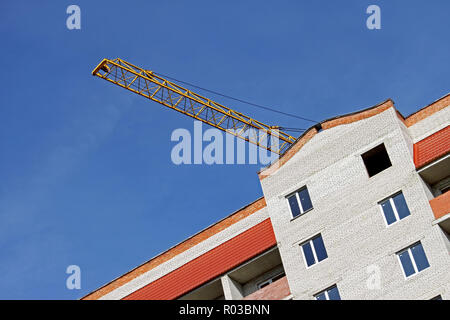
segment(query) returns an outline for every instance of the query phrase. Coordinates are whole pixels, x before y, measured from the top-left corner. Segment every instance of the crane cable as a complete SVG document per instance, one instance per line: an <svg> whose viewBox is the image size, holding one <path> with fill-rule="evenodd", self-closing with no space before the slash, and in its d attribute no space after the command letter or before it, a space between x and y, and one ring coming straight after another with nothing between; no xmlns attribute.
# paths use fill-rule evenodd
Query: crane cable
<svg viewBox="0 0 450 320"><path fill-rule="evenodd" d="M273 108L257 104L237 98L227 95L211 90L192 84L188 82L177 79L161 73L153 72L153 73L163 77L168 78L174 81L185 84L198 89L229 99L233 100L250 105L256 107L269 111L291 117L306 121L312 122L316 124L319 122L293 114L277 110ZM302 132L307 129L296 128L292 128L280 127L280 129L296 132Z"/></svg>

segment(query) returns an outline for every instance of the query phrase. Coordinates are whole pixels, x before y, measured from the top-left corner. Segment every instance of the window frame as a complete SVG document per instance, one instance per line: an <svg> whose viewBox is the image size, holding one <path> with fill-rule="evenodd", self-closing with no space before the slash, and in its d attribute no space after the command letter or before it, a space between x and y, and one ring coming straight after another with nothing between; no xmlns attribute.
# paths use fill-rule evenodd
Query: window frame
<svg viewBox="0 0 450 320"><path fill-rule="evenodd" d="M339 290L337 286L337 284L335 284L331 286L313 295L313 296L316 301L321 301L316 297L320 295L323 293L325 294L325 301L333 301L329 298L329 294L328 291L333 288L337 288L336 289L338 293L340 298L339 300L342 300L341 297ZM335 301L337 301L336 299Z"/></svg>
<svg viewBox="0 0 450 320"><path fill-rule="evenodd" d="M430 264L427 256L426 255L425 250L421 241L418 241L401 250L396 253L397 259L399 263L402 270L403 275L406 280L408 280L412 278L430 267L431 267L431 264ZM425 255L425 257L428 263L428 267L425 268L419 271L411 249L417 245L421 244L419 245L421 245ZM407 277L404 267L400 258L400 254L405 253L403 252L408 252L408 255L411 261L411 263L415 272Z"/></svg>
<svg viewBox="0 0 450 320"><path fill-rule="evenodd" d="M380 209L386 227L388 228L405 219L411 216L411 209L410 211L407 201L406 203L406 198L402 190L400 190L378 202L378 205ZM405 218L400 218L397 208L393 199L396 196L400 194L403 194L404 199L409 211L409 215L404 217ZM395 217L397 219L393 223L389 224L388 223L385 213L383 209L382 204L386 202L387 201L389 201Z"/></svg>
<svg viewBox="0 0 450 320"><path fill-rule="evenodd" d="M327 260L329 258L328 253L326 250L325 244L321 233L318 234L301 243L300 246L304 262L306 269L308 269L318 264L323 261ZM327 257L319 261L317 257L316 249L314 245L313 240L318 237L322 237L322 241L324 245L325 251L327 255ZM306 257L303 246L304 245L308 243L310 243L311 249L315 262L309 266L308 265Z"/></svg>
<svg viewBox="0 0 450 320"><path fill-rule="evenodd" d="M311 196L307 187L307 185L304 185L304 186L291 193L285 197L286 201L287 202L291 218L291 220L293 220L301 216L314 209L314 206L312 202ZM299 194L300 191L304 190L305 188L307 192L311 203L311 208L310 208L305 211L301 202ZM300 214L294 216L288 199L295 195L300 211Z"/></svg>

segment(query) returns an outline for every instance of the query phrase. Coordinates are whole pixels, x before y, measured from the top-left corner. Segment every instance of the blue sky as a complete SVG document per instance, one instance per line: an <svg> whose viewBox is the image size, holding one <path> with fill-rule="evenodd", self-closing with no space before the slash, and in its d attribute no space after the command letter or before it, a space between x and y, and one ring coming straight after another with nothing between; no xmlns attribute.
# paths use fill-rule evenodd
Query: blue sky
<svg viewBox="0 0 450 320"><path fill-rule="evenodd" d="M1 69L0 86L0 252L0 299L77 299L261 196L256 165L173 165L170 158L172 130L179 128L193 129L193 120L91 76L90 72L101 59L119 57L141 66L227 94L318 120L362 109L392 98L401 112L407 115L450 92L449 1L372 1L356 0L334 1L154 1L16 1L0 2ZM218 101L267 123L293 127L308 127L309 123L211 96ZM381 6L382 30L366 29L366 9L371 3ZM74 264L81 267L81 290L67 290L65 268ZM72 3L81 7L81 30L67 30L66 9Z"/></svg>

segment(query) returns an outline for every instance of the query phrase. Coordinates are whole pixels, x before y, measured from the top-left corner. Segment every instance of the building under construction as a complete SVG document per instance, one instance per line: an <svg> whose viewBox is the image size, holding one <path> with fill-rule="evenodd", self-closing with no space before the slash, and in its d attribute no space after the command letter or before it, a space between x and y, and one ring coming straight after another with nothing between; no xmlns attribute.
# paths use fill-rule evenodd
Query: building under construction
<svg viewBox="0 0 450 320"><path fill-rule="evenodd" d="M322 121L307 130L284 150L277 161L258 173L264 196L260 198L84 297L83 299L204 299L247 300L316 299L321 300L354 299L450 299L450 127L450 94L404 118L390 100L364 110ZM96 71L111 72L108 68L101 66Z"/></svg>

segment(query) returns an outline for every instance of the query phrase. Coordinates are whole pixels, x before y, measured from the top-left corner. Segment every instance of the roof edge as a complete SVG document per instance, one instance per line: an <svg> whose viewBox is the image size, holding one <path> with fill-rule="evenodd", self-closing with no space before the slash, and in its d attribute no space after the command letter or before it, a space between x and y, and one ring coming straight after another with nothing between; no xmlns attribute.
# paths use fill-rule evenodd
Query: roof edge
<svg viewBox="0 0 450 320"><path fill-rule="evenodd" d="M348 124L374 116L392 107L395 109L400 120L408 127L409 127L421 121L450 105L450 93L449 93L411 114L405 118L395 107L394 102L391 98L389 98L383 102L368 108L338 116L327 119L307 129L280 157L277 161L262 169L258 173L259 179L262 180L279 169L282 166L290 159L316 134L320 131L320 129L326 130L342 124Z"/></svg>
<svg viewBox="0 0 450 320"><path fill-rule="evenodd" d="M214 235L267 206L264 197L261 197L256 200L246 205L227 216L171 247L125 273L100 287L83 296L80 300L96 300L111 292L141 275L168 261L179 254L186 251L191 248Z"/></svg>
<svg viewBox="0 0 450 320"><path fill-rule="evenodd" d="M337 116L324 120L319 123L312 126L308 129L295 141L277 161L264 168L257 173L261 181L262 180L276 171L295 155L308 141L320 131L320 129L326 130L339 125L348 124L374 116L394 106L394 101L390 98L382 102L368 108L338 116Z"/></svg>
<svg viewBox="0 0 450 320"><path fill-rule="evenodd" d="M435 113L441 110L450 105L450 93L447 94L429 104L413 113L407 116L406 118L402 116L406 126L409 127L425 119Z"/></svg>

